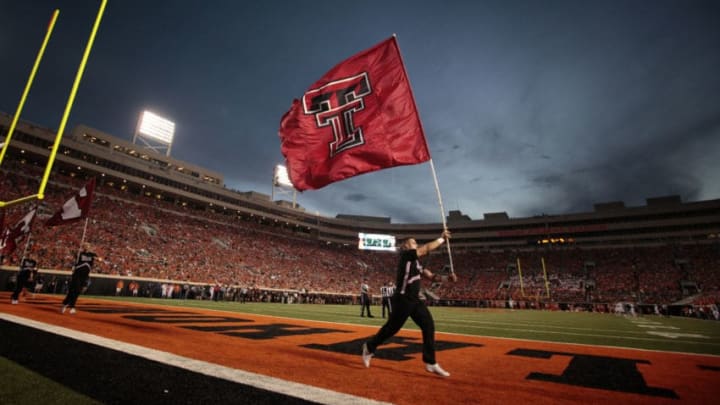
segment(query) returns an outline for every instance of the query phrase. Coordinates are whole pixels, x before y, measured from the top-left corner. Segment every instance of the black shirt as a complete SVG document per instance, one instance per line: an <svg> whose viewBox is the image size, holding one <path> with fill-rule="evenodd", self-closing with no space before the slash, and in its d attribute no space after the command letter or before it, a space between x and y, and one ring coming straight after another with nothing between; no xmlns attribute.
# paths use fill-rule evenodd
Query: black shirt
<svg viewBox="0 0 720 405"><path fill-rule="evenodd" d="M412 299L419 299L419 294L421 287L421 276L423 268L421 264L419 263L416 249L406 250L401 252L397 269L397 279L395 293L405 296Z"/></svg>

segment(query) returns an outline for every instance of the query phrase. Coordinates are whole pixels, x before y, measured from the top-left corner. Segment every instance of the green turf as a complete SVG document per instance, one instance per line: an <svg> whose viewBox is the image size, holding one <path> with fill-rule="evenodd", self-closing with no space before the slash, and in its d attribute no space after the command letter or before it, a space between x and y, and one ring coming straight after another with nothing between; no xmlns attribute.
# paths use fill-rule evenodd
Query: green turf
<svg viewBox="0 0 720 405"><path fill-rule="evenodd" d="M492 310L463 308L431 307L437 331L470 335L621 347L689 353L720 355L720 322L679 317L643 316L637 318L596 313L496 309ZM360 307L351 305L328 305L224 302L118 297L97 297L97 298L175 306L182 306L311 320L381 326L385 321L380 317L381 307L373 307L374 318L359 317ZM404 326L409 329L418 329L410 319Z"/></svg>
<svg viewBox="0 0 720 405"><path fill-rule="evenodd" d="M2 388L0 388L0 404L41 404L45 405L56 404L91 405L100 403L69 389L57 383L0 356L0 381L2 381Z"/></svg>

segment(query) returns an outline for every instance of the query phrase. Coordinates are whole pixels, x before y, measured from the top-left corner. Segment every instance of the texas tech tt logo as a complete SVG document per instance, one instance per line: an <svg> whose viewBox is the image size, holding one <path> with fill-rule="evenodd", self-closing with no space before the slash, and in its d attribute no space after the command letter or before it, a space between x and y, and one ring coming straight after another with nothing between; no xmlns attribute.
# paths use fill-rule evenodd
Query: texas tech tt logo
<svg viewBox="0 0 720 405"><path fill-rule="evenodd" d="M354 114L365 109L364 97L372 93L367 73L364 72L358 75L334 81L316 89L308 90L303 97L303 108L306 115L315 115L317 127L331 126L335 140L329 143L329 156L332 157L343 151L365 144L362 128L356 127L353 120Z"/></svg>

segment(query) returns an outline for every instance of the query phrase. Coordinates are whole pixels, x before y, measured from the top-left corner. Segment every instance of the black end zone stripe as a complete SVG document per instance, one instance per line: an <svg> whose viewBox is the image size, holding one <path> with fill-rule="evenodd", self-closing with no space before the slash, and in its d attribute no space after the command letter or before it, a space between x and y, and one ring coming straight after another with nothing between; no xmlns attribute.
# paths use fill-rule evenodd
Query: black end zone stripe
<svg viewBox="0 0 720 405"><path fill-rule="evenodd" d="M17 324L0 319L1 356L73 390L101 402L110 404L147 403L192 404L212 403L293 404L312 404L313 402L173 367L149 360Z"/></svg>

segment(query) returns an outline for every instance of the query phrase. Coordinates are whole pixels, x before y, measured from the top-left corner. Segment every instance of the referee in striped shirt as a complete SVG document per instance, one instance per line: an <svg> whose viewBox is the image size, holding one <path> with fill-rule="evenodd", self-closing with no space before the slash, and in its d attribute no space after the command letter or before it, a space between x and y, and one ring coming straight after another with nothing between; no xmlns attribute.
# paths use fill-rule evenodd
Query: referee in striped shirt
<svg viewBox="0 0 720 405"><path fill-rule="evenodd" d="M392 312L392 302L391 298L394 293L395 288L392 282L383 285L380 290L382 298L382 318L385 318L386 307L389 317Z"/></svg>

